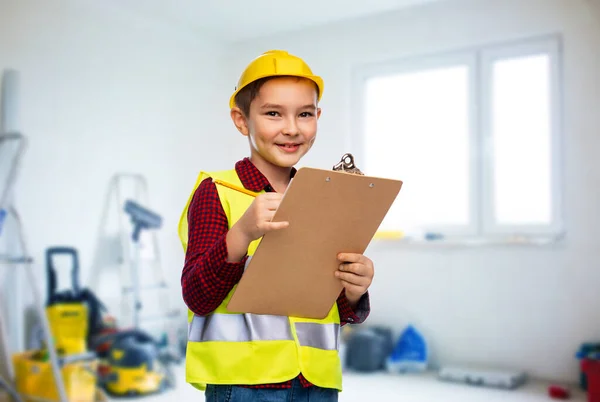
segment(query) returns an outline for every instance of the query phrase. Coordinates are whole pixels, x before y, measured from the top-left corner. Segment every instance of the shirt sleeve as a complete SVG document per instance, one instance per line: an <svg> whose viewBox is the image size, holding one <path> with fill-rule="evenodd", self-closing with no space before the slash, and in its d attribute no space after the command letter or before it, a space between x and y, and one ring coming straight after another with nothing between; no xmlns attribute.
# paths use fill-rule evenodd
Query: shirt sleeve
<svg viewBox="0 0 600 402"><path fill-rule="evenodd" d="M222 302L242 276L247 255L240 262L232 263L227 262L228 251L226 240L228 229L228 222L227 217L222 207L215 184L210 180L204 180L198 187L193 197L188 210L188 244L181 278L182 292L183 299L188 308L197 315L204 316L215 310Z"/></svg>
<svg viewBox="0 0 600 402"><path fill-rule="evenodd" d="M365 293L358 302L356 309L353 309L345 294L345 288L340 294L337 300L337 302L340 318L340 325L342 326L346 324L361 324L366 320L370 312L370 303L369 292Z"/></svg>

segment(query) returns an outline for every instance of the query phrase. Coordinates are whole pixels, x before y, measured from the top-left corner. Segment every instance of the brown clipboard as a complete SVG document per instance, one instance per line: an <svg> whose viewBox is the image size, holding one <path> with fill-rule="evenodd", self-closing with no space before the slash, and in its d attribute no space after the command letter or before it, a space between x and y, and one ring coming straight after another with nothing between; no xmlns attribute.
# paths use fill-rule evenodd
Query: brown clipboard
<svg viewBox="0 0 600 402"><path fill-rule="evenodd" d="M284 195L281 203L274 216L272 221L289 221L289 227L265 234L250 261L227 306L229 312L277 315L322 319L327 315L343 288L341 282L334 274L340 264L336 256L341 252L364 253L378 228L401 189L403 181L358 175L342 172L305 167L298 170Z"/></svg>

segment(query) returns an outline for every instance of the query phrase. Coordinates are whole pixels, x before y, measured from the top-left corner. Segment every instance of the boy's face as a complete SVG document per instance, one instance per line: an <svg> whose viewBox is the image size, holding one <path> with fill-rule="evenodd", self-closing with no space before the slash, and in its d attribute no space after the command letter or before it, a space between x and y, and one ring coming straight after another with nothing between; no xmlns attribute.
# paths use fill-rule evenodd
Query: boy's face
<svg viewBox="0 0 600 402"><path fill-rule="evenodd" d="M317 107L317 91L314 83L306 79L291 77L279 77L271 79L263 84L258 94L251 104L249 116L245 117L240 111L232 110L232 118L239 131L244 135L249 137L252 161L258 166L266 164L278 167L292 167L304 156L313 145L317 132L317 121L322 111Z"/></svg>

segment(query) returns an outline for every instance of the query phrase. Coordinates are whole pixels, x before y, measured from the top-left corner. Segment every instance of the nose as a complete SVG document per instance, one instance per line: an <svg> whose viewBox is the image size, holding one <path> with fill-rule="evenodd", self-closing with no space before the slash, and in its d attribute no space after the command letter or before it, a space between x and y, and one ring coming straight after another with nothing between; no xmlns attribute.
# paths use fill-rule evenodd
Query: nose
<svg viewBox="0 0 600 402"><path fill-rule="evenodd" d="M297 122L295 118L293 117L286 119L286 121L284 127L282 131L283 134L289 136L295 136L299 134L299 130Z"/></svg>

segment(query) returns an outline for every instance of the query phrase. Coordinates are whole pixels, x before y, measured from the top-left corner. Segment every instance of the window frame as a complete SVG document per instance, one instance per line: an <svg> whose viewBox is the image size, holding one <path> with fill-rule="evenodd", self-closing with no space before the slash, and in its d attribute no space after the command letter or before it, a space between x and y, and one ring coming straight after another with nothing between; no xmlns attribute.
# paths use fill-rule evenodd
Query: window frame
<svg viewBox="0 0 600 402"><path fill-rule="evenodd" d="M352 128L346 138L346 144L358 161L365 160L364 145L366 141L365 97L367 81L372 78L463 65L469 68L469 149L470 155L469 170L469 224L465 226L434 225L423 228L423 232L440 233L446 238L456 239L467 238L505 238L517 235L524 238L543 237L561 238L564 230L562 160L562 39L559 34L452 51L448 51L365 64L356 67L352 73ZM550 95L551 99L550 146L551 169L550 173L552 216L550 225L497 225L494 218L493 141L491 134L491 81L493 61L499 58L509 58L535 54L541 52L548 54L550 62Z"/></svg>
<svg viewBox="0 0 600 402"><path fill-rule="evenodd" d="M482 75L481 98L482 117L481 137L482 148L487 152L487 158L482 171L483 179L482 186L482 232L492 236L502 235L519 234L536 236L555 235L563 232L563 201L562 182L561 127L562 123L561 114L561 101L562 97L560 76L561 68L561 51L559 39L546 38L514 44L501 45L482 49L480 53L480 62ZM495 165L494 161L492 123L492 85L493 63L497 60L521 57L537 54L548 54L550 66L550 126L550 150L551 222L547 225L539 225L499 224L495 222L494 209L494 185L493 181Z"/></svg>

